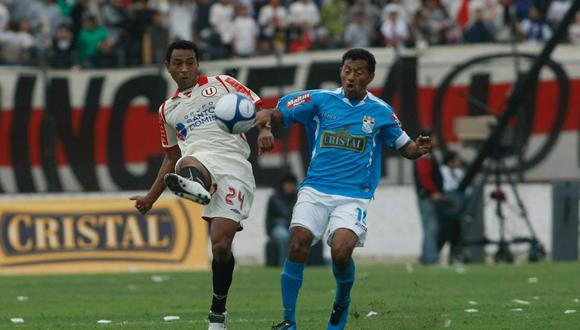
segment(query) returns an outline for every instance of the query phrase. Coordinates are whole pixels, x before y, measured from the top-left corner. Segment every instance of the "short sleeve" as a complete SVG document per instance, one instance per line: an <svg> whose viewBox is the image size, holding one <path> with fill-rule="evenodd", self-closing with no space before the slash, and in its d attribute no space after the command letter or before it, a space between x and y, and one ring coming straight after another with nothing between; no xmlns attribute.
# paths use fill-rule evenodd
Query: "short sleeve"
<svg viewBox="0 0 580 330"><path fill-rule="evenodd" d="M245 95L257 106L262 104L262 101L260 97L250 89L232 77L225 75L221 75L216 77L226 88L230 92L236 91L237 92Z"/></svg>
<svg viewBox="0 0 580 330"><path fill-rule="evenodd" d="M176 133L174 129L168 125L165 119L165 101L161 106L159 110L159 119L158 117L160 133L161 140L161 144L164 149L169 149L177 145L177 138Z"/></svg>
<svg viewBox="0 0 580 330"><path fill-rule="evenodd" d="M396 115L390 110L390 118L385 125L381 127L380 136L381 140L389 147L395 149L400 149L411 141L410 137L407 134L402 128L400 123Z"/></svg>
<svg viewBox="0 0 580 330"><path fill-rule="evenodd" d="M283 124L287 127L294 123L300 123L306 126L313 119L317 108L314 99L313 91L302 91L283 96L279 101L277 107L283 113Z"/></svg>

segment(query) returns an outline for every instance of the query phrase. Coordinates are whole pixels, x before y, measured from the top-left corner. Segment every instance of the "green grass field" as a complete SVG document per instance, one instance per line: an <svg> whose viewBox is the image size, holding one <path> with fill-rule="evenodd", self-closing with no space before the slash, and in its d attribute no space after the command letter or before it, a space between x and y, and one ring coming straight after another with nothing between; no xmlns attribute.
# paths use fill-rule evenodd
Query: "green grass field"
<svg viewBox="0 0 580 330"><path fill-rule="evenodd" d="M429 268L414 266L411 273L406 265L372 265L358 266L348 329L429 329L444 328L467 329L580 329L580 263L559 264L541 263L517 265L488 265L466 266L463 273L452 267L437 267ZM93 328L164 329L205 329L211 291L209 272L178 273L150 274L141 273L93 275L39 276L0 276L0 328L19 327L35 329ZM279 269L267 269L259 267L237 267L229 299L230 329L267 329L281 318L281 306L279 290ZM334 282L329 268L307 268L298 306L299 329L324 329L334 295ZM171 315L179 316L181 320L166 322L162 317ZM24 323L16 325L9 320L15 317L23 317ZM107 325L96 324L99 319L113 321ZM161 275L162 281L152 281L153 275ZM466 313L465 309L478 309L477 313ZM370 311L377 312L376 316L366 317ZM537 282L531 284L529 278L537 278ZM565 314L566 309L579 312Z"/></svg>

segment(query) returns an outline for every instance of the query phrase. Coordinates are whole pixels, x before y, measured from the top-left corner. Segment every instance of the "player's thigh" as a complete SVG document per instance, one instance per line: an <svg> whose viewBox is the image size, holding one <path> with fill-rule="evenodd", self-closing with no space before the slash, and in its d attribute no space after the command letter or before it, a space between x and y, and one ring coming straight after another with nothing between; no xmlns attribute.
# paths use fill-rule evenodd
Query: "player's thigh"
<svg viewBox="0 0 580 330"><path fill-rule="evenodd" d="M367 229L367 222L366 220L367 210L370 200L364 199L345 198L335 200L336 205L330 215L330 219L328 227L328 238L327 243L329 246L333 246L332 242L333 242L335 232L340 229L345 229L350 231L357 236L356 246L363 246L366 239ZM344 234L345 240L348 236L348 232Z"/></svg>
<svg viewBox="0 0 580 330"><path fill-rule="evenodd" d="M248 218L251 207L253 203L255 186L253 177L249 177L240 175L240 177L229 174L221 175L215 175L217 186L216 190L212 196L209 204L204 207L203 218L225 218L230 219L238 223Z"/></svg>
<svg viewBox="0 0 580 330"><path fill-rule="evenodd" d="M310 231L312 235L312 245L316 244L322 237L327 227L330 213L330 207L324 203L324 196L313 189L304 188L299 191L297 201L294 207L292 219L290 226L291 228L298 227L303 227Z"/></svg>

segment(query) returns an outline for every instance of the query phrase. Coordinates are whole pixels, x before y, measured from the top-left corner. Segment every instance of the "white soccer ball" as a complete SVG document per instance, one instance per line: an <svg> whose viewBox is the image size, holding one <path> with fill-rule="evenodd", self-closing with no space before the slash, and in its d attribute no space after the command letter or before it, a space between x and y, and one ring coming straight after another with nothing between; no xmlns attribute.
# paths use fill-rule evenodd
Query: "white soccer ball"
<svg viewBox="0 0 580 330"><path fill-rule="evenodd" d="M215 107L215 116L217 125L226 132L233 134L240 134L246 132L251 129L256 115L255 107L251 100L245 95L238 93L232 93L224 96L219 99Z"/></svg>

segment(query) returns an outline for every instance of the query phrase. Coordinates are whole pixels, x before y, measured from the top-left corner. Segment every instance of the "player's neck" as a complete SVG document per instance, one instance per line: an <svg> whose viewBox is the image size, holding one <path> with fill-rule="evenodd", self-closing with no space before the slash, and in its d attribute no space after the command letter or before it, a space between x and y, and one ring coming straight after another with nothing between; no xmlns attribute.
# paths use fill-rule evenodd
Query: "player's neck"
<svg viewBox="0 0 580 330"><path fill-rule="evenodd" d="M197 84L199 77L199 75L192 79L192 81L187 83L188 84L179 85L178 83L178 91L181 92L185 91L190 89Z"/></svg>

